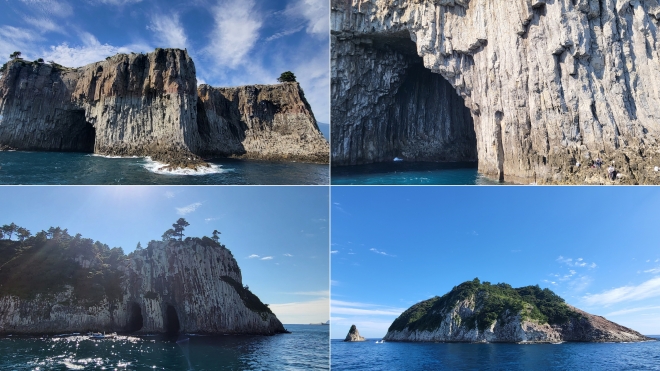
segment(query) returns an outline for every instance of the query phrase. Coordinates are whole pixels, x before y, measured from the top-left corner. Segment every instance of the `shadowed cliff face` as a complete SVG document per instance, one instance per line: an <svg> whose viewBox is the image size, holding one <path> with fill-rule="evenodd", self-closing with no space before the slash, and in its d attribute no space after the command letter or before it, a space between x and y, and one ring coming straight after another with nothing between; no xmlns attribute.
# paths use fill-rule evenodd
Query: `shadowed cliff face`
<svg viewBox="0 0 660 371"><path fill-rule="evenodd" d="M215 156L239 156L270 160L328 162L328 144L319 131L310 108L298 84L259 85L236 88L200 88L201 99L198 99L195 65L185 50L175 49L157 49L150 54L119 54L100 62L73 69L55 65L17 60L9 62L0 79L0 146L24 150L79 151L118 156L147 156L175 167L197 166L204 162L196 155Z"/></svg>
<svg viewBox="0 0 660 371"><path fill-rule="evenodd" d="M343 98L365 85L363 102L386 94L377 78L384 79L392 68L392 60L367 53L358 46L345 46L365 39L404 34L416 43L415 53L421 57L426 68L441 75L454 87L470 110L474 123L480 172L496 179L525 183L660 184L660 172L654 171L655 166L660 166L660 91L655 87L660 79L660 50L658 30L660 23L660 6L657 0L628 1L610 0L497 1L493 0L429 1L333 0L331 17L333 72L333 103L344 104ZM347 129L351 125L360 125L361 113L371 114L358 103L353 110L348 106L339 111L333 109L333 125L343 126L332 139L339 144L354 142L353 135L377 135L372 127ZM333 66L358 57L373 61L371 69L385 73L368 76L353 68L345 72ZM599 157L608 165L613 162L621 177L615 182L608 182L605 169L593 169L589 166Z"/></svg>
<svg viewBox="0 0 660 371"><path fill-rule="evenodd" d="M391 161L395 157L413 161L477 161L476 140L472 118L463 101L443 77L424 68L421 58L415 52L415 46L406 34L399 33L391 35L378 35L356 38L333 37L332 134L332 159L334 165L350 165Z"/></svg>
<svg viewBox="0 0 660 371"><path fill-rule="evenodd" d="M4 295L0 295L0 334L34 334L97 331L111 331L141 333L165 333L174 334L184 332L215 334L273 334L285 331L279 320L255 295L243 287L240 268L229 250L207 238L201 239L194 238L183 241L151 242L148 247L118 260L117 267L106 273L109 278L99 284L93 275L108 267L88 248L77 248L71 243L68 248L53 247L47 242L24 251L5 247L3 251L13 251L17 254L29 254L18 259L26 259L26 263L13 268L5 265L2 274L9 277L39 261L49 248L58 256L58 272L67 282L45 282L5 281L2 288ZM49 289L34 287L49 284ZM19 244L12 241L5 244Z"/></svg>

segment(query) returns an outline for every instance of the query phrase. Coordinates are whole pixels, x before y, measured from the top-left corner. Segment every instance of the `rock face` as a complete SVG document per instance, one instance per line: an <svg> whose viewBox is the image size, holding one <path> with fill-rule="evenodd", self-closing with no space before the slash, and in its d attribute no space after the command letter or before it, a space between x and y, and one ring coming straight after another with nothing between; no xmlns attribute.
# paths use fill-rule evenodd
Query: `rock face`
<svg viewBox="0 0 660 371"><path fill-rule="evenodd" d="M332 41L332 158L341 164L382 161L375 153L390 150L380 142L389 141L396 147L406 146L407 138L396 139L384 128L401 125L400 132L412 131L416 123L383 115L383 111L400 109L393 101L402 82L410 76L404 72L411 59L401 56L400 47L403 38L412 40L425 68L447 80L464 101L472 116L480 172L496 179L525 183L608 183L605 169L594 169L589 166L600 156L608 166L612 161L620 176L615 183L634 184L660 184L660 173L653 170L660 165L660 91L657 87L660 76L660 51L659 38L660 6L657 0L581 0L535 1L457 0L437 1L333 0L331 17ZM434 120L437 130L463 131L464 120ZM417 102L417 111L434 112L455 106L447 100L442 109ZM380 149L356 151L353 142L377 143ZM434 148L443 144L431 135L427 143ZM450 134L444 144L457 142ZM431 85L430 80L425 79L417 85Z"/></svg>
<svg viewBox="0 0 660 371"><path fill-rule="evenodd" d="M253 294L243 287L240 269L229 250L207 238L183 241L161 242L152 241L146 249L138 251L122 262L117 271L117 287L112 289L88 288L90 282L76 282L75 288L71 285L64 285L46 293L30 293L26 295L5 295L0 298L0 334L36 334L97 331L143 333L270 334L286 332L281 323L271 311ZM103 263L96 257L83 255L68 263L85 268L99 268ZM96 297L92 301L89 295L80 295L83 290L91 291ZM75 272L77 268L67 265L69 271Z"/></svg>
<svg viewBox="0 0 660 371"><path fill-rule="evenodd" d="M234 156L252 159L298 161L324 163L329 163L329 146L319 129L313 114L298 83L284 83L276 85L255 85L232 88L215 88L208 85L201 85L198 89L198 125L203 142L202 153L209 155L221 154L227 156Z"/></svg>
<svg viewBox="0 0 660 371"><path fill-rule="evenodd" d="M424 342L432 341L451 342L500 342L541 343L569 341L584 342L625 342L655 340L630 329L609 321L602 317L589 314L567 304L548 289L540 290L537 285L514 289L505 284L492 285L475 280L466 282L456 287L448 294L421 302L408 309L391 325L384 339L388 341L401 341Z"/></svg>
<svg viewBox="0 0 660 371"><path fill-rule="evenodd" d="M199 165L203 163L198 154L209 156L238 155L248 152L254 159L261 153L269 159L288 160L293 152L301 158L327 158L327 146L308 144L305 140L314 138L313 129L319 133L312 113L299 87L281 86L277 85L269 88L270 94L260 95L262 99L271 98L276 102L262 100L253 103L279 107L288 104L284 112L273 112L270 118L261 111L259 120L251 127L252 121L235 121L239 118L250 117L254 112L239 112L237 117L198 116L198 108L211 107L225 107L226 99L217 103L206 96L204 102L198 100L195 65L185 50L174 49L158 49L150 54L120 54L80 68L72 69L53 64L33 63L17 60L8 62L0 79L0 146L23 150L80 151L109 155L132 156L150 156L155 160L182 167ZM274 145L272 128L281 132L290 131L293 135L287 136L286 149ZM247 134L240 130L227 135L227 122L234 126L246 125L250 129ZM233 115L232 107L227 106L227 111L216 110L212 113ZM246 102L236 109L249 109L251 103ZM240 146L246 146L250 150L242 152ZM301 130L303 123L309 126Z"/></svg>
<svg viewBox="0 0 660 371"><path fill-rule="evenodd" d="M361 336L360 335L355 325L352 325L344 341L345 342L358 342L365 341L365 338Z"/></svg>

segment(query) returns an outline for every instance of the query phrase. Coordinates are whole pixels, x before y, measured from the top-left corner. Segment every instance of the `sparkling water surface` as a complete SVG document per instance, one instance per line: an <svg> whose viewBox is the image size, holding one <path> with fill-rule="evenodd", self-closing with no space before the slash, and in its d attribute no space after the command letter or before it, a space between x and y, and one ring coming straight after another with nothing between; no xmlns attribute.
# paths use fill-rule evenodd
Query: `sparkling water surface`
<svg viewBox="0 0 660 371"><path fill-rule="evenodd" d="M365 342L348 343L338 340L331 340L331 370L404 370L408 371L423 370L562 370L613 370L660 370L660 341L654 341L635 343L595 343L521 344L411 343L388 342L375 344L376 339L370 339ZM659 340L660 336L651 336Z"/></svg>
<svg viewBox="0 0 660 371"><path fill-rule="evenodd" d="M146 158L111 158L81 153L0 151L0 184L65 185L114 185L118 184L141 185L161 184L166 185L300 185L329 184L329 165L288 162L250 161L224 158L210 160L211 167L202 172L180 171L173 173L159 170L163 165Z"/></svg>
<svg viewBox="0 0 660 371"><path fill-rule="evenodd" d="M502 184L480 175L477 170L477 163L467 162L445 163L423 162L393 162L351 166L331 167L332 185L489 185Z"/></svg>
<svg viewBox="0 0 660 371"><path fill-rule="evenodd" d="M115 339L90 340L85 336L68 336L44 338L9 337L0 338L0 370L200 370L329 370L329 326L299 325L284 325L292 334L280 334L273 336L197 336L183 335L176 339L169 340L156 336L131 337L127 336L119 336Z"/></svg>

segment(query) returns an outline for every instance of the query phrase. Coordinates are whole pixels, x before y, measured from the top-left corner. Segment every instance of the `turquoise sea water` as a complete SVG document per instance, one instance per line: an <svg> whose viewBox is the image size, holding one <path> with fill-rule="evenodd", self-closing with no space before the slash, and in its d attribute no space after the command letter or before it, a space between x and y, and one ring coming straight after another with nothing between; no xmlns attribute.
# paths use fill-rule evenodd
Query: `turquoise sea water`
<svg viewBox="0 0 660 371"><path fill-rule="evenodd" d="M203 173L193 173L189 171L180 171L174 174L157 170L163 165L144 158L110 158L82 153L0 151L0 184L17 184L50 185L56 184L73 185L79 184L102 185L128 184L135 185L152 184L175 185L300 185L329 184L329 165L288 162L248 161L232 159L214 159L209 161L213 166Z"/></svg>
<svg viewBox="0 0 660 371"><path fill-rule="evenodd" d="M480 175L477 171L477 163L466 162L458 163L410 162L403 161L353 166L331 167L332 185L464 185L501 184Z"/></svg>
<svg viewBox="0 0 660 371"><path fill-rule="evenodd" d="M354 343L346 343L341 340L331 340L331 363L332 370L403 370L407 371L426 370L509 370L513 371L554 370L592 370L596 371L651 370L660 370L660 341L655 341L636 343L572 343L550 344L477 344L455 343L375 343L376 339L370 339L366 342Z"/></svg>
<svg viewBox="0 0 660 371"><path fill-rule="evenodd" d="M329 370L329 326L297 325L284 325L292 334L281 334L273 336L181 336L178 342L174 339L168 340L158 337L133 337L121 336L116 339L90 340L83 336L70 336L43 338L30 338L8 337L0 338L0 370L207 370Z"/></svg>

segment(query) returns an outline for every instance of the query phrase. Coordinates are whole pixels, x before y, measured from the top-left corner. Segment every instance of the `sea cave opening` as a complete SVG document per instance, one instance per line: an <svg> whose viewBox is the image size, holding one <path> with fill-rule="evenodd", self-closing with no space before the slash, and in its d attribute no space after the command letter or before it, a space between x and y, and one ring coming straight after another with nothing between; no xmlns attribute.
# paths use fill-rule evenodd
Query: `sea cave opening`
<svg viewBox="0 0 660 371"><path fill-rule="evenodd" d="M477 161L477 142L473 117L464 100L446 78L424 66L423 59L417 53L417 47L407 31L382 34L372 34L347 41L357 45L359 60L350 63L357 64L356 70L360 75L346 94L348 105L345 111L350 112L354 102L369 102L365 110L359 113L359 125L354 125L356 117L348 117L346 131L341 126L336 128L338 133L337 148L333 148L333 163L337 165L350 165L391 162L398 157L406 161L448 163L471 163L475 168ZM342 141L342 135L350 137L348 142Z"/></svg>
<svg viewBox="0 0 660 371"><path fill-rule="evenodd" d="M132 333L141 330L143 326L143 317L140 305L134 301L129 304L128 310L129 320L126 329L127 332Z"/></svg>
<svg viewBox="0 0 660 371"><path fill-rule="evenodd" d="M174 306L168 304L166 308L165 325L165 331L166 335L173 336L177 335L180 330L180 324L177 312Z"/></svg>
<svg viewBox="0 0 660 371"><path fill-rule="evenodd" d="M71 139L69 144L65 146L63 142L60 142L60 150L89 153L93 153L95 144L95 138L96 136L95 127L90 123L86 119L84 110L74 110L69 112L69 116L68 120L70 127L68 131L71 135Z"/></svg>

